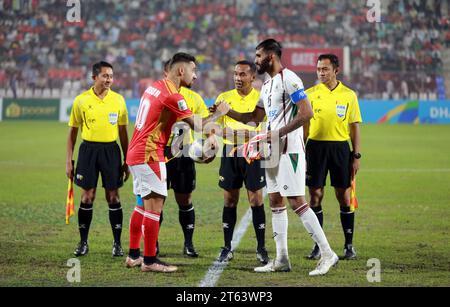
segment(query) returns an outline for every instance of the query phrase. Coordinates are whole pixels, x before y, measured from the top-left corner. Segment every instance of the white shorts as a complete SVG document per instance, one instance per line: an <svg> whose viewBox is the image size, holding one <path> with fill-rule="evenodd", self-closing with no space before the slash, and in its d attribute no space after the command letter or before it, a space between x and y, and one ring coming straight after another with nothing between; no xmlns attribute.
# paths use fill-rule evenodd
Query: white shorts
<svg viewBox="0 0 450 307"><path fill-rule="evenodd" d="M135 195L139 195L144 198L153 192L163 196L167 196L167 177L166 166L164 162L154 162L154 167L153 168L148 164L142 164L130 166L130 171L133 177L133 191Z"/></svg>
<svg viewBox="0 0 450 307"><path fill-rule="evenodd" d="M305 196L306 162L304 153L298 153L294 154L290 154L282 154L278 165L274 168L270 168L266 169L267 192L270 194L279 192L282 197Z"/></svg>

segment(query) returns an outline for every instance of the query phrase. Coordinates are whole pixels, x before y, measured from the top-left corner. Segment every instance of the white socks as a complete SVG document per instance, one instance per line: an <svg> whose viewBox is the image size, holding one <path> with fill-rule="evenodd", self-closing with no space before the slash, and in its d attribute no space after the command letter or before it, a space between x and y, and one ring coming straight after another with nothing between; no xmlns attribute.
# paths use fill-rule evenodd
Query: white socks
<svg viewBox="0 0 450 307"><path fill-rule="evenodd" d="M276 245L276 259L279 260L288 258L287 231L288 233L288 216L287 212L286 207L281 208L272 208L272 225L274 238Z"/></svg>
<svg viewBox="0 0 450 307"><path fill-rule="evenodd" d="M322 228L319 223L316 215L312 209L307 205L302 206L295 211L299 216L302 223L312 238L318 245L323 256L333 255L333 253ZM274 238L276 245L276 260L288 259L288 246L287 242L288 224L288 216L286 207L281 208L272 208L272 225Z"/></svg>
<svg viewBox="0 0 450 307"><path fill-rule="evenodd" d="M307 210L301 210L304 212L301 214L299 214L301 220L304 226L313 239L318 245L320 249L322 256L330 255L333 253L328 242L323 230L318 221L317 217L312 209L308 208Z"/></svg>

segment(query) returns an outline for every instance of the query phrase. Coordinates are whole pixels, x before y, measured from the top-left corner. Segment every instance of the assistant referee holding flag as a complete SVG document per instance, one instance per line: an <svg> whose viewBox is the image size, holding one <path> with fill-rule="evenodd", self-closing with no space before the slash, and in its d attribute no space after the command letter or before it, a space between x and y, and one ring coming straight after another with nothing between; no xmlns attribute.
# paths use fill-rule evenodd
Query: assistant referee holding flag
<svg viewBox="0 0 450 307"><path fill-rule="evenodd" d="M337 75L339 71L339 58L333 54L324 54L319 56L317 63L317 75L320 83L306 91L312 106L314 115L309 124L305 126L304 138L308 139L306 147L307 173L306 183L309 188L310 198L310 205L316 214L321 225L323 225L323 215L321 203L324 195L324 188L328 171L330 171L331 184L335 189L336 197L339 203L341 212L340 216L345 238L344 254L342 259L356 259L356 253L353 247L354 217L350 204L351 181L359 169L361 156L360 149L360 130L359 125L362 121L356 93L337 80ZM320 250L316 244L307 259L320 259ZM353 151L349 148L349 139L352 144Z"/></svg>
<svg viewBox="0 0 450 307"><path fill-rule="evenodd" d="M112 251L112 256L124 256L120 241L123 221L123 215L118 190L129 176L128 166L122 161L120 149L116 141L119 136L125 162L128 145L128 136L127 132L128 114L124 98L119 94L109 89L113 83L113 66L106 62L100 62L93 65L92 74L95 86L75 98L72 109L69 124L69 131L67 143L66 173L69 178L74 178L74 182L82 189L81 202L78 214L78 220L80 236L80 241L75 251L75 256L82 256L88 254L88 235L93 213L93 203L95 198L98 178L100 172L105 192L106 200L109 206L109 217L112 229L114 240ZM73 171L72 158L79 128L81 128L81 136L83 140L80 146L76 170Z"/></svg>

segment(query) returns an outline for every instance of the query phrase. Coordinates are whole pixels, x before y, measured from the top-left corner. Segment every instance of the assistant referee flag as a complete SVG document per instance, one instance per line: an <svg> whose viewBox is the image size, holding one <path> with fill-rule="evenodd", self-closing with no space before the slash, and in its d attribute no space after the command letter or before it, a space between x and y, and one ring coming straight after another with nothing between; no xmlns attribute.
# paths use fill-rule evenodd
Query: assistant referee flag
<svg viewBox="0 0 450 307"><path fill-rule="evenodd" d="M74 215L74 199L73 182L73 178L71 179L69 178L67 191L66 210L66 224L69 224L70 217Z"/></svg>

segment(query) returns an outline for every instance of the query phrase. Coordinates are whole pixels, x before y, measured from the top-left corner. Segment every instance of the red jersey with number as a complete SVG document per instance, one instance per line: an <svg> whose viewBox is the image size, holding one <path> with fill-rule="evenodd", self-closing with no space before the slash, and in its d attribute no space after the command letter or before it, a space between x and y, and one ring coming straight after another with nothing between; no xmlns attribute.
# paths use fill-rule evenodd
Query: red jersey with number
<svg viewBox="0 0 450 307"><path fill-rule="evenodd" d="M141 99L134 130L132 138L128 148L127 157L126 161L128 165L135 165L154 162L165 162L164 149L169 139L173 124L177 121L192 116L192 112L188 107L184 98L177 90L174 83L167 79L154 82L144 93Z"/></svg>

